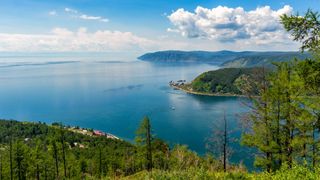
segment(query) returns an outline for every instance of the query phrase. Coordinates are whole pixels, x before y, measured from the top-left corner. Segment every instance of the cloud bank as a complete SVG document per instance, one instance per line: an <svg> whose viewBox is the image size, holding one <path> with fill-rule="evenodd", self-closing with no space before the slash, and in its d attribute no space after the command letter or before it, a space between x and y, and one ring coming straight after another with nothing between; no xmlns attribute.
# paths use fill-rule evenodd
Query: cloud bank
<svg viewBox="0 0 320 180"><path fill-rule="evenodd" d="M94 32L90 32L85 28L80 28L76 30L71 30L64 28L53 28L49 33L35 34L16 34L0 32L0 51L13 52L107 52L113 51L118 52L128 52L130 51L141 52L173 49L188 50L207 50L212 51L225 49L238 51L253 50L298 50L299 44L293 42L280 23L279 15L292 13L292 7L287 5L277 10L272 10L269 6L259 7L251 11L245 11L242 7L234 8L230 8L221 6L211 9L201 7L197 7L194 12L190 12L183 9L179 9L173 12L167 17L173 23L173 28L168 29L169 33L159 35L159 37L154 36L144 37L128 32L105 30L98 30ZM93 16L84 14L75 9L65 8L63 11L72 17L87 20L108 22L108 19L100 16ZM48 14L54 16L59 14L54 10Z"/></svg>
<svg viewBox="0 0 320 180"><path fill-rule="evenodd" d="M0 51L13 52L17 51L24 52L36 52L40 51L57 52L82 51L88 52L119 51L137 51L146 49L154 46L154 42L148 39L141 37L137 36L130 32L123 32L117 31L101 30L94 32L88 32L86 28L80 28L76 31L71 31L67 29L63 28L54 28L50 34L16 34L0 33Z"/></svg>
<svg viewBox="0 0 320 180"><path fill-rule="evenodd" d="M277 10L272 10L269 6L259 7L251 11L246 11L241 7L233 8L229 8L225 6L221 6L211 9L198 6L193 13L182 9L182 8L175 11L167 17L170 20L174 27L167 30L170 32L176 32L181 34L182 36L190 38L199 38L219 41L220 43L231 42L242 42L246 44L255 44L260 45L272 43L289 43L290 39L289 35L285 32L280 23L280 15L287 14L287 15L291 14L293 10L291 6L286 5L282 8Z"/></svg>

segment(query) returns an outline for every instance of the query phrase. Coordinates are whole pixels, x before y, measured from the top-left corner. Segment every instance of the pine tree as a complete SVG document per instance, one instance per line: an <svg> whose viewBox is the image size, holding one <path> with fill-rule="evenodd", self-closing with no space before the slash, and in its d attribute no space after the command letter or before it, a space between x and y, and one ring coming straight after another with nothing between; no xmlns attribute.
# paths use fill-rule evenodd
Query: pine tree
<svg viewBox="0 0 320 180"><path fill-rule="evenodd" d="M0 180L3 180L3 152L0 151Z"/></svg>
<svg viewBox="0 0 320 180"><path fill-rule="evenodd" d="M303 16L295 15L289 15L291 16L285 15L281 16L281 21L285 29L289 32L290 32L293 37L295 41L298 41L302 43L301 49L302 51L307 50L311 51L314 53L319 53L320 47L320 16L318 12L313 12L313 11L309 9L307 13Z"/></svg>
<svg viewBox="0 0 320 180"><path fill-rule="evenodd" d="M13 180L13 163L12 152L12 148L13 134L13 130L12 132L13 128L12 121L10 121L10 132L9 147L9 152L10 168L10 179Z"/></svg>
<svg viewBox="0 0 320 180"><path fill-rule="evenodd" d="M62 156L64 171L64 177L67 178L67 167L66 156L66 152L65 137L65 133L62 126L60 126L60 141L62 149Z"/></svg>
<svg viewBox="0 0 320 180"><path fill-rule="evenodd" d="M317 133L320 132L320 58L316 58L312 59L308 59L299 63L299 69L297 69L299 75L302 79L305 92L303 97L301 101L305 108L309 113L308 117L312 126L311 135L311 150L312 164L314 168L320 156L319 151L320 139Z"/></svg>
<svg viewBox="0 0 320 180"><path fill-rule="evenodd" d="M253 107L248 119L251 125L250 131L246 132L243 137L244 144L255 147L263 154L256 157L256 165L266 168L268 170L277 169L284 163L291 167L294 161L296 161L312 159L312 164L315 168L319 152L318 148L319 138L317 134L319 131L319 124L320 107L319 103L320 87L320 66L318 52L320 46L319 33L320 28L319 15L309 10L304 17L291 15L293 16L282 15L281 19L285 29L292 33L294 40L302 42L301 50L308 50L312 52L314 56L313 60L309 59L298 63L294 61L287 63L282 63L276 64L276 70L267 78L268 84L261 88L260 97L253 98Z"/></svg>
<svg viewBox="0 0 320 180"><path fill-rule="evenodd" d="M307 50L312 53L313 57L304 61L300 62L296 70L302 80L304 92L300 100L301 106L303 106L306 112L303 113L305 117L303 118L309 120L306 126L309 128L305 128L305 141L309 143L304 145L305 152L303 156L308 156L308 151L311 151L312 164L314 168L315 167L320 155L319 154L319 146L320 140L318 135L317 135L320 131L320 63L320 16L318 12L315 12L309 9L307 13L303 16L295 15L290 16L284 15L281 17L281 21L287 31L291 33L295 41L298 41L302 43L301 49L302 51Z"/></svg>
<svg viewBox="0 0 320 180"><path fill-rule="evenodd" d="M58 146L54 138L52 139L51 140L52 152L53 160L54 158L55 172L55 176L57 180L59 177L59 161L58 150Z"/></svg>
<svg viewBox="0 0 320 180"><path fill-rule="evenodd" d="M27 163L28 162L26 154L27 154L26 147L26 145L20 140L15 143L14 148L15 149L14 154L15 169L17 173L17 178L20 180L26 179Z"/></svg>
<svg viewBox="0 0 320 180"><path fill-rule="evenodd" d="M152 145L153 138L151 132L151 128L150 119L146 116L145 116L136 132L136 136L135 140L137 144L142 150L145 156L145 162L146 160L145 166L148 171L151 171L153 166L152 163Z"/></svg>

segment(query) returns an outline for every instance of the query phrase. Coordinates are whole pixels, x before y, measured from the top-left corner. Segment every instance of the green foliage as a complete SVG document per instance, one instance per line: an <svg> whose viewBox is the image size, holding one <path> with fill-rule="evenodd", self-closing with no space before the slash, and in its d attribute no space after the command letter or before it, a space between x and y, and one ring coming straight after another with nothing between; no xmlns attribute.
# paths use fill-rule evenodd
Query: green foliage
<svg viewBox="0 0 320 180"><path fill-rule="evenodd" d="M9 144L11 136L13 140L12 154L13 160L13 173L14 179L46 179L54 179L65 176L64 171L66 168L66 178L72 177L78 179L82 176L100 177L96 155L99 149L97 147L101 148L103 163L102 169L105 176L117 171L121 174L132 173L136 172L134 169L130 171L126 171L126 160L124 158L128 151L135 153L136 149L134 146L124 141L118 140L108 139L104 137L93 137L72 132L66 129L55 126L51 126L41 123L28 123L13 121L0 120L0 140L1 144L0 152L1 176L7 179L10 177ZM64 161L62 141L65 147L65 164ZM75 143L82 144L84 147L75 146ZM64 169L64 164L67 166Z"/></svg>
<svg viewBox="0 0 320 180"><path fill-rule="evenodd" d="M310 54L306 53L303 54L299 52L268 52L246 51L241 52L227 51L218 51L214 52L202 51L174 51L170 50L168 51L161 51L150 53L145 54L139 57L140 60L149 61L157 63L169 63L173 64L180 63L208 63L218 65L225 68L238 68L261 67L266 67L270 68L273 67L272 62L280 62L289 61L294 58L304 59L310 56Z"/></svg>
<svg viewBox="0 0 320 180"><path fill-rule="evenodd" d="M320 24L319 17L320 17L318 12L314 12L310 10L308 10L308 12L304 15L306 16L293 15L289 15L291 16L285 15L281 16L281 21L287 31L291 32L291 34L294 38L295 41L298 41L302 43L301 49L302 51L307 50L309 50L315 53L319 53L320 45Z"/></svg>
<svg viewBox="0 0 320 180"><path fill-rule="evenodd" d="M274 172L250 173L243 171L233 171L229 172L213 171L209 171L203 168L191 168L186 170L176 171L178 170L168 171L154 170L151 174L144 171L131 176L126 177L125 179L134 179L143 180L145 179L164 180L170 179L175 180L188 180L199 179L208 180L212 179L219 180L227 180L225 179L232 180L278 180L299 179L318 180L320 177L320 171L319 167L314 170L308 168L302 165L293 164L292 169L285 165L280 169Z"/></svg>
<svg viewBox="0 0 320 180"><path fill-rule="evenodd" d="M276 64L277 68L265 81L265 86L260 89L260 96L253 99L253 107L251 112L247 119L250 125L250 131L245 132L243 136L243 144L257 148L260 153L256 157L255 165L263 168L269 171L277 170L286 163L290 169L295 161L300 164L304 162L307 167L317 167L320 157L319 149L320 145L320 139L319 135L320 125L320 98L320 73L319 56L315 56L311 59L307 59L303 61L296 61ZM319 27L318 14L309 10L304 17L298 16L281 16L282 22L287 30L291 32L295 39L302 42L302 50L307 49L316 54L319 48Z"/></svg>
<svg viewBox="0 0 320 180"><path fill-rule="evenodd" d="M309 53L293 52L280 52L266 53L261 52L259 53L246 56L242 56L234 59L230 61L224 62L221 67L228 68L239 68L260 67L266 67L271 69L275 68L274 63L284 62L288 62L292 60L294 58L301 59L305 59L311 56L310 55Z"/></svg>
<svg viewBox="0 0 320 180"><path fill-rule="evenodd" d="M137 135L135 139L141 153L141 155L140 157L142 161L142 166L146 166L144 167L149 171L151 170L153 165L152 162L152 144L153 138L151 132L151 127L150 120L147 116L145 117L144 117L141 123L141 124L136 132Z"/></svg>
<svg viewBox="0 0 320 180"><path fill-rule="evenodd" d="M84 178L89 179L96 179L101 178L112 179L112 177L129 177L139 175L142 170L147 169L144 164L146 142L135 146L124 141L108 139L105 137L94 137L72 132L66 129L63 125L55 126L49 126L42 123L28 123L13 121L0 120L0 136L2 141L0 149L0 176L8 180L10 176L9 145L8 134L12 131L13 141L13 146L12 150L13 160L13 170L14 179L46 179L80 179ZM168 174L156 174L157 177L171 177L170 173L176 173L177 177L189 176L191 178L195 177L202 178L211 177L210 173L221 170L221 162L210 156L201 157L194 152L190 150L185 146L177 145L171 151L167 144L158 138L153 137L151 145L153 172L168 172ZM150 121L144 119L139 129L142 135L146 135L145 128L150 125ZM65 143L66 173L66 178L64 172L63 147L61 137ZM75 142L83 144L84 148L74 145ZM231 169L242 169L233 165ZM144 136L139 139L146 140ZM191 170L193 174L187 175ZM182 174L178 173L185 172Z"/></svg>
<svg viewBox="0 0 320 180"><path fill-rule="evenodd" d="M193 80L191 84L192 90L198 92L212 93L225 94L243 94L243 88L248 88L249 82L258 80L256 78L264 71L268 72L268 70L264 70L264 68L227 68L223 69L219 69L214 71L205 72ZM255 87L250 87L254 92Z"/></svg>
<svg viewBox="0 0 320 180"><path fill-rule="evenodd" d="M255 179L269 179L276 180L295 179L301 179L316 180L320 179L320 170L318 167L314 169L311 169L303 165L301 165L293 164L291 168L290 169L288 165L283 165L280 169L274 172L265 172L258 174L254 175Z"/></svg>

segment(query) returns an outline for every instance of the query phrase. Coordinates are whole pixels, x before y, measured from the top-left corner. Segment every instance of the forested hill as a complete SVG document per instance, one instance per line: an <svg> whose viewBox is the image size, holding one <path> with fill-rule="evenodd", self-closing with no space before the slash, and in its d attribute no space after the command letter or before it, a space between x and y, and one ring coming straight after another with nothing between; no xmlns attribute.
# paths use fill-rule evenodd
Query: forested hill
<svg viewBox="0 0 320 180"><path fill-rule="evenodd" d="M166 51L160 51L151 53L147 53L139 57L138 58L138 59L146 61L157 62L166 62L170 63L177 62L197 62L208 63L217 64L217 65L230 60L234 59L239 56L237 55L240 53L229 51L219 51L215 52L203 51L181 51L170 50Z"/></svg>
<svg viewBox="0 0 320 180"><path fill-rule="evenodd" d="M119 179L122 177L131 175L145 169L144 162L144 144L139 145L127 142L104 133L100 131L78 127L65 126L60 123L47 124L39 122L22 122L11 120L0 120L0 180L5 179L47 179L51 180L58 179ZM153 149L153 168L162 169L166 168L169 161L167 155L169 152L169 146L161 140L153 136L151 144ZM137 136L140 141L143 141L143 137ZM198 155L196 158L201 159Z"/></svg>
<svg viewBox="0 0 320 180"><path fill-rule="evenodd" d="M238 165L228 164L228 172L223 172L223 166L222 162L210 155L202 157L188 149L187 146L178 145L171 149L162 141L153 137L148 151L152 152L151 166L153 169L151 174L145 171L148 160L146 154L145 133L143 123L141 123L139 130L143 130L141 135L136 137L141 142L134 145L121 140L111 139L104 136L95 136L79 133L90 131L90 129L74 128L81 131L72 132L73 128L56 123L49 125L42 123L33 123L4 120L0 120L0 179L46 179L50 180L61 179L137 179L187 179L219 179L259 179L264 180L287 176L292 177L311 177L318 178L319 171L315 172L304 166L298 166L291 170L283 169L275 174L271 173L248 173L242 165Z"/></svg>
<svg viewBox="0 0 320 180"><path fill-rule="evenodd" d="M259 81L259 79L264 73L268 73L269 70L262 68L256 67L254 68L227 68L210 71L203 73L197 77L189 84L185 85L185 86L189 91L196 92L204 93L221 94L242 95L244 93L243 90L250 90L253 94L257 93L252 85L257 81Z"/></svg>
<svg viewBox="0 0 320 180"><path fill-rule="evenodd" d="M157 62L161 62L172 63L177 62L182 63L180 62L192 63L190 62L207 63L217 65L224 67L246 67L267 66L271 66L272 62L276 62L287 61L296 57L302 59L304 59L310 55L308 54L301 54L301 52L268 52L246 51L241 52L227 51L218 51L214 52L204 51L178 51L171 50L167 51L160 51L151 53L147 53L137 58L144 61Z"/></svg>
<svg viewBox="0 0 320 180"><path fill-rule="evenodd" d="M125 157L126 152L130 151L134 153L137 149L131 144L121 140L109 138L105 136L94 136L89 134L93 130L67 127L57 123L50 125L43 123L20 122L11 120L0 120L0 179L10 179L11 175L13 179L83 179L87 176L95 179L100 176L104 176L110 171L117 169L123 169L124 163L120 157Z"/></svg>
<svg viewBox="0 0 320 180"><path fill-rule="evenodd" d="M243 56L238 57L232 60L222 63L221 66L227 68L231 68L252 67L267 67L272 68L272 63L275 62L287 62L295 58L302 60L307 58L311 56L310 55L306 53L296 52L266 52L264 53L253 53L249 55Z"/></svg>

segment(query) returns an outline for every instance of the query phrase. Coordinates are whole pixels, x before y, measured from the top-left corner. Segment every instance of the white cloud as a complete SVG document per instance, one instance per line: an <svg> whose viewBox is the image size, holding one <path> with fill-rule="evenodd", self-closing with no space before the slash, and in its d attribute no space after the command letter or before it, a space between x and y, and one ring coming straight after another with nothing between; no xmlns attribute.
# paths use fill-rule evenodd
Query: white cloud
<svg viewBox="0 0 320 180"><path fill-rule="evenodd" d="M78 17L82 18L80 19L91 20L98 20L102 18L98 16L89 16L84 14Z"/></svg>
<svg viewBox="0 0 320 180"><path fill-rule="evenodd" d="M68 8L63 9L66 10L64 11L70 14L72 14L72 17L74 17L84 20L94 20L102 22L109 22L109 19L99 16L94 16L81 13L78 11L74 9Z"/></svg>
<svg viewBox="0 0 320 180"><path fill-rule="evenodd" d="M109 22L109 19L105 18L102 18L101 21L104 22Z"/></svg>
<svg viewBox="0 0 320 180"><path fill-rule="evenodd" d="M291 42L290 36L285 31L280 23L280 15L285 14L292 14L292 7L286 5L282 8L277 10L272 10L269 6L259 7L251 11L245 11L242 7L232 8L221 6L211 9L198 6L193 13L182 9L182 8L175 11L171 14L168 17L174 27L167 30L170 32L179 32L182 36L190 38L198 38L202 39L215 40L221 43L230 42L235 43L263 45L271 43L287 43Z"/></svg>
<svg viewBox="0 0 320 180"><path fill-rule="evenodd" d="M57 14L58 13L54 10L53 10L48 13L48 14L52 16L56 16Z"/></svg>
<svg viewBox="0 0 320 180"><path fill-rule="evenodd" d="M79 11L69 8L65 8L65 10L64 8L65 12L77 14L78 12Z"/></svg>
<svg viewBox="0 0 320 180"><path fill-rule="evenodd" d="M109 20L105 18L103 18L100 16L91 16L84 14L83 14L79 16L80 19L89 20L98 20L104 22L108 22Z"/></svg>
<svg viewBox="0 0 320 180"><path fill-rule="evenodd" d="M130 32L126 32L103 30L99 30L95 32L88 32L86 28L80 28L76 31L71 31L67 29L63 28L54 28L50 34L16 34L0 33L0 51L4 51L13 52L17 51L24 52L60 52L77 51L92 52L115 51L142 51L158 46L155 42L146 38L140 37Z"/></svg>
<svg viewBox="0 0 320 180"><path fill-rule="evenodd" d="M166 29L169 33L150 39L136 35L130 32L126 32L105 30L99 30L94 32L90 32L85 28L80 28L74 31L64 28L53 28L49 34L20 34L0 33L0 51L41 52L68 52L72 51L91 52L103 52L107 51L122 52L137 51L142 52L173 49L188 50L207 50L212 51L225 49L238 51L251 50L298 50L299 44L293 42L283 28L279 21L280 14L288 14L292 13L292 7L286 6L277 10L272 10L269 6L261 7L251 11L245 11L242 7L232 8L219 6L212 9L197 7L195 12L190 12L183 9L179 9L168 16L174 27ZM65 12L76 18L81 18L87 20L107 22L110 20L100 16L90 16L73 9L65 8Z"/></svg>
<svg viewBox="0 0 320 180"><path fill-rule="evenodd" d="M298 50L298 45L290 42L289 44L276 44L272 43L268 44L254 44L250 41L231 43L223 43L205 39L193 38L193 39L178 37L172 33L160 35L159 37L154 37L151 39L136 35L130 32L126 32L105 30L99 30L94 32L90 32L85 28L80 28L74 31L64 28L54 28L47 34L20 34L0 33L0 52L112 52L140 52L137 54L140 54L151 51L174 49L187 50L205 50L212 51L225 49L238 51L247 50Z"/></svg>

